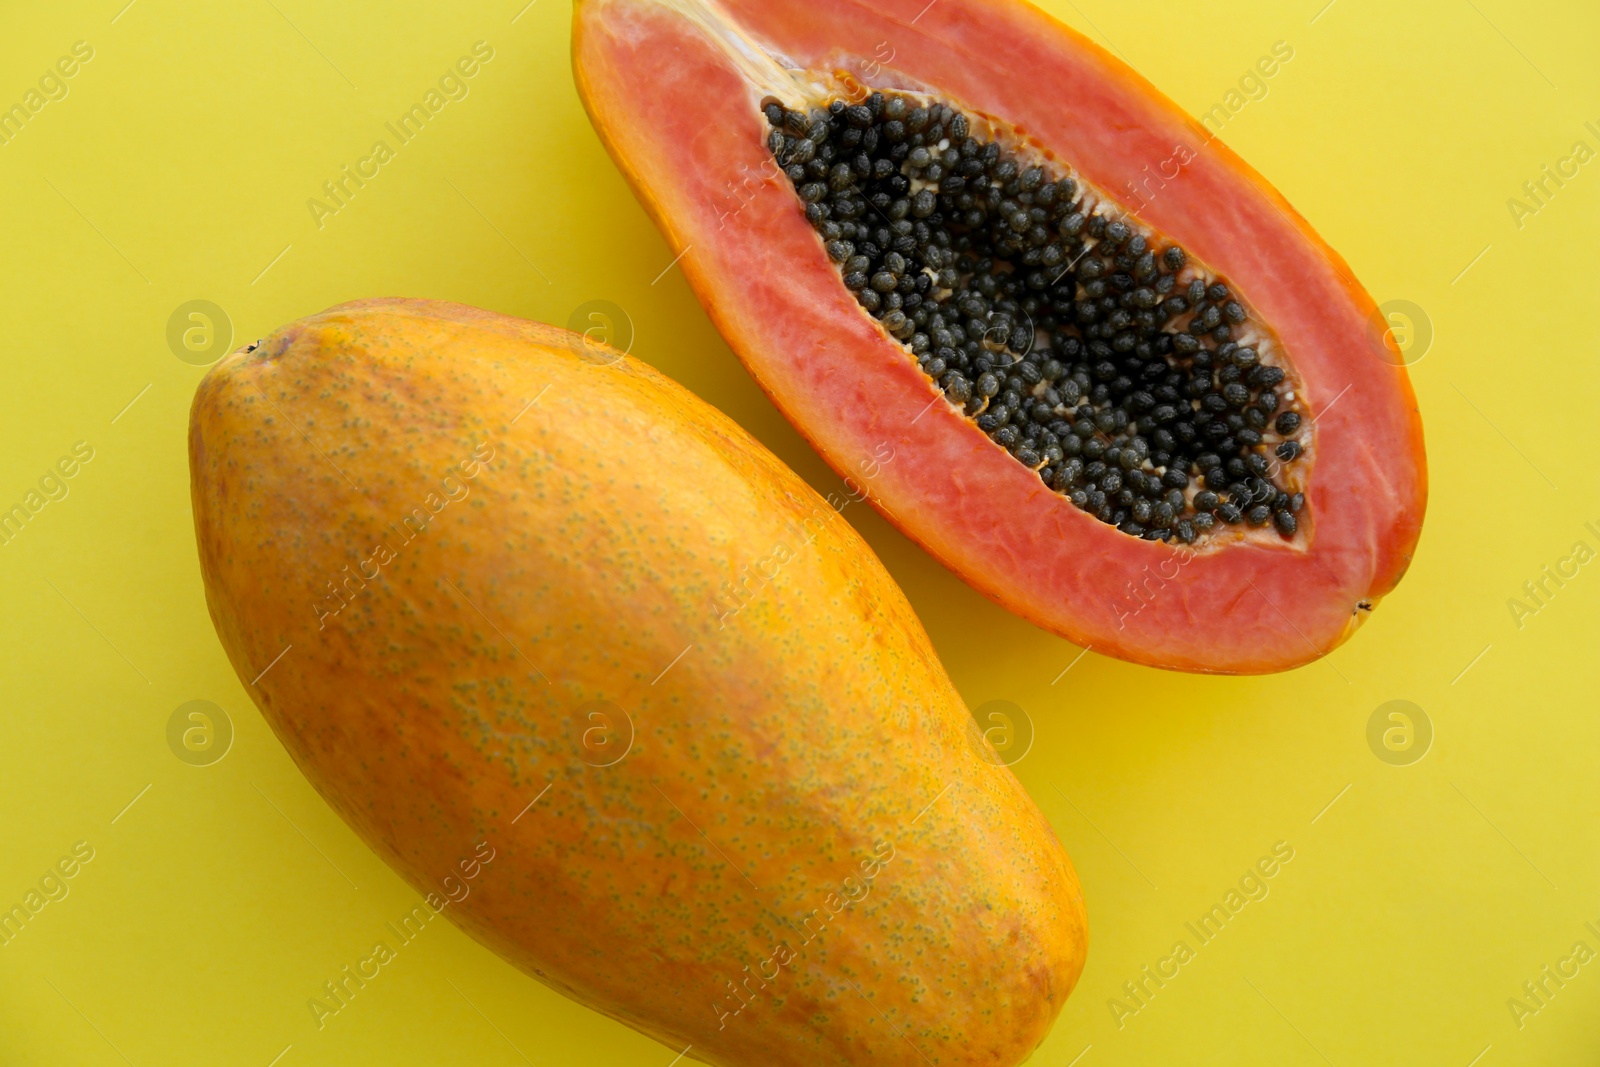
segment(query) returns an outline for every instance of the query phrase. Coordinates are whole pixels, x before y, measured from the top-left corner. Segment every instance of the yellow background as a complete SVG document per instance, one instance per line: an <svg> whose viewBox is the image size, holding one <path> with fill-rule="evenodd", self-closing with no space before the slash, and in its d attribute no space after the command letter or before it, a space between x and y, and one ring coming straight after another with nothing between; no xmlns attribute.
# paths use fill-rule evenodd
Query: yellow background
<svg viewBox="0 0 1600 1067"><path fill-rule="evenodd" d="M9 3L0 19L0 104L11 104L80 39L95 55L0 153L0 504L19 499L79 439L96 455L0 555L3 715L0 780L0 906L9 907L81 839L96 855L0 954L0 1064L215 1065L602 1063L666 1067L676 1053L566 1001L438 922L320 1032L305 1003L416 900L312 792L253 708L211 631L193 547L185 448L187 405L201 373L168 350L166 320L186 300L214 300L240 343L338 301L381 294L446 298L561 324L586 300L612 300L632 319L635 352L734 416L826 493L840 484L763 398L715 333L589 127L569 77L569 7L560 0L353 6L293 0ZM1596 320L1600 162L1591 162L1519 229L1505 203L1600 122L1600 19L1591 3L1434 0L1218 4L1053 0L1045 7L1113 47L1194 115L1209 109L1280 39L1296 54L1222 132L1347 258L1379 301L1408 300L1425 310L1435 339L1413 372L1427 430L1433 500L1415 566L1354 641L1322 662L1280 677L1225 679L1171 675L1086 654L992 607L861 506L847 511L905 587L970 704L1006 698L1026 710L1037 736L1017 771L1075 858L1091 908L1090 963L1036 1064L1591 1064L1600 1053L1600 961L1590 963L1519 1029L1506 1002L1600 924L1597 562L1517 626L1506 602L1600 526ZM305 204L479 39L495 49L469 89L319 230ZM1107 1002L1156 960L1278 840L1296 850L1270 887L1120 1029ZM237 735L220 763L191 767L167 748L168 716L194 698L223 706ZM1365 739L1373 709L1396 698L1418 704L1436 730L1430 752L1409 767L1380 762Z"/></svg>

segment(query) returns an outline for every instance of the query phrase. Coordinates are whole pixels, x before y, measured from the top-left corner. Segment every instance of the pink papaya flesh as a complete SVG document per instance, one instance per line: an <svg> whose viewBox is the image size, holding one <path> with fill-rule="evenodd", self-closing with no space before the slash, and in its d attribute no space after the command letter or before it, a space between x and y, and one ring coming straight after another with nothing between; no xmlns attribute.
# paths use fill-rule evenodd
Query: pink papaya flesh
<svg viewBox="0 0 1600 1067"><path fill-rule="evenodd" d="M1131 69L1080 35L1019 0L813 0L579 0L574 17L574 70L581 96L603 141L673 248L683 272L726 340L777 406L841 475L873 466L869 500L894 524L977 590L1033 623L1107 655L1172 669L1238 674L1284 670L1321 657L1349 636L1405 573L1420 533L1427 491L1421 423L1403 360L1373 301L1340 258L1262 177Z"/></svg>

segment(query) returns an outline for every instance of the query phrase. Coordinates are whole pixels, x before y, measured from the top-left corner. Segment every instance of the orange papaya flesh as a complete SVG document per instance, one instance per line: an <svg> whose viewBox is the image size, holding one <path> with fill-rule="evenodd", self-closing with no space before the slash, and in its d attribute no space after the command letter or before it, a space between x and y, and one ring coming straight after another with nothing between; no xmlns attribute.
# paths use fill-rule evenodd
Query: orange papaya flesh
<svg viewBox="0 0 1600 1067"><path fill-rule="evenodd" d="M1041 1042L1082 970L1087 935L1081 893L1069 859L1039 811L976 729L904 597L862 539L825 501L731 420L648 367L564 331L452 304L383 299L344 305L289 325L219 363L198 386L190 423L192 498L208 607L235 671L310 782L383 859L472 936L548 985L703 1062L727 1065L1014 1064Z"/></svg>
<svg viewBox="0 0 1600 1067"><path fill-rule="evenodd" d="M574 15L574 68L580 94L601 138L680 258L679 265L721 332L768 395L838 472L854 476L878 454L894 454L868 485L870 501L892 522L985 596L1045 628L1108 655L1167 668L1232 674L1282 670L1314 660L1344 641L1403 576L1419 537L1427 492L1421 422L1402 358L1350 269L1264 179L1129 68L1075 32L1015 0L832 0L787 5L762 0L580 0ZM1266 526L1221 522L1192 541L1146 540L1090 514L986 434L962 403L948 399L907 346L859 303L772 146L767 104L799 111L868 100L873 92L957 108L1011 151L1071 177L1096 214L1125 221L1158 255L1175 243L1188 254L1184 277L1223 285L1248 316L1253 348L1284 373L1282 409L1299 417L1292 461L1277 460L1276 415L1254 452L1270 458L1272 490L1299 499L1290 533L1277 526L1276 506ZM1186 500L1208 486L1195 463Z"/></svg>

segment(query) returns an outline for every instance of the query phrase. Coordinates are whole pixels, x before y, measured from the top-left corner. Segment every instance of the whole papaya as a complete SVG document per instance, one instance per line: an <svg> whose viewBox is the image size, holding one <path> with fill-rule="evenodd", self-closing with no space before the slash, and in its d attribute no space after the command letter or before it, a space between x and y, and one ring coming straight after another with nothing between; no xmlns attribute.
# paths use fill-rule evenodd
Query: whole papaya
<svg viewBox="0 0 1600 1067"><path fill-rule="evenodd" d="M321 794L397 872L482 943L561 992L704 1062L727 1065L1016 1064L1041 1042L1082 970L1086 939L1081 893L1069 860L1036 806L980 738L906 599L865 543L834 508L733 422L651 368L567 332L454 304L387 299L342 305L290 325L219 363L200 384L190 416L192 498L209 610L235 670L290 753ZM860 488L894 455L863 455Z"/></svg>

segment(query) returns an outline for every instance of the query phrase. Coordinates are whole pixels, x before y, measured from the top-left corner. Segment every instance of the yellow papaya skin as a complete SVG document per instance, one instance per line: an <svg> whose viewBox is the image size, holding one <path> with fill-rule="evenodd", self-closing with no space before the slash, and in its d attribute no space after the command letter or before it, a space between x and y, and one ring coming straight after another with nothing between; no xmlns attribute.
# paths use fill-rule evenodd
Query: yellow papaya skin
<svg viewBox="0 0 1600 1067"><path fill-rule="evenodd" d="M451 304L387 299L343 305L292 324L216 365L199 385L190 416L191 495L209 611L238 676L309 781L390 867L481 943L555 989L704 1062L735 1067L1019 1063L1043 1040L1083 968L1086 928L1080 888L1065 851L1016 779L982 743L910 606L876 557L838 512L732 421L649 367L552 328Z"/></svg>

